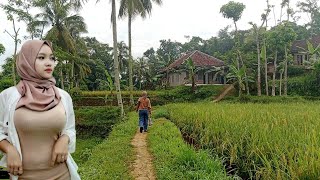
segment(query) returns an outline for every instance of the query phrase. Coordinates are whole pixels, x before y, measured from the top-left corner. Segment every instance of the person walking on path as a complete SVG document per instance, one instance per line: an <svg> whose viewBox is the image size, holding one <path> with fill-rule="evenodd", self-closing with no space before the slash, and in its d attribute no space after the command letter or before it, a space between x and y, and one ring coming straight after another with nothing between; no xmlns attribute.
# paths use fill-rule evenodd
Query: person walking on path
<svg viewBox="0 0 320 180"><path fill-rule="evenodd" d="M139 121L140 133L145 132L147 132L148 127L148 123L149 115L151 115L151 103L149 98L147 98L147 92L143 90L142 95L138 100L138 101L137 105L136 110L139 114Z"/></svg>

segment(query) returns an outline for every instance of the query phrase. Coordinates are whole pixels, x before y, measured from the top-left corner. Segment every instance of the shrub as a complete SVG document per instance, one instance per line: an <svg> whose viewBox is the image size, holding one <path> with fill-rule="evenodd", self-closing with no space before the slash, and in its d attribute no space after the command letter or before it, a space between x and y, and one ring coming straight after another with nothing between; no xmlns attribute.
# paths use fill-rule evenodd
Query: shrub
<svg viewBox="0 0 320 180"><path fill-rule="evenodd" d="M320 96L320 90L319 92L320 86L320 76L315 73L314 73L304 76L292 78L289 79L288 84L288 94L291 95L310 96Z"/></svg>
<svg viewBox="0 0 320 180"><path fill-rule="evenodd" d="M8 78L3 78L5 79L1 79L0 82L0 92L7 88L8 88L14 85L12 79Z"/></svg>
<svg viewBox="0 0 320 180"><path fill-rule="evenodd" d="M288 68L288 77L292 77L301 76L305 74L306 72L305 68L304 66L296 65L289 65Z"/></svg>
<svg viewBox="0 0 320 180"><path fill-rule="evenodd" d="M81 96L81 89L77 87L75 87L71 89L70 92L71 97L76 98Z"/></svg>

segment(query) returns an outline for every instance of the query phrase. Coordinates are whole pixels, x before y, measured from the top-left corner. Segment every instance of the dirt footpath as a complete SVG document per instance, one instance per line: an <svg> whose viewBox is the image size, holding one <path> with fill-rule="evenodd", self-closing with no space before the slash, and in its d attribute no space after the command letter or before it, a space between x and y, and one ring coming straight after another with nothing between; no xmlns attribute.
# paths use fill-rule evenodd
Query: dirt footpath
<svg viewBox="0 0 320 180"><path fill-rule="evenodd" d="M148 150L147 143L147 133L140 133L138 130L137 132L133 139L131 143L133 146L136 154L136 158L132 166L133 166L132 172L131 172L135 180L156 180L154 170L152 164L152 157L149 152Z"/></svg>

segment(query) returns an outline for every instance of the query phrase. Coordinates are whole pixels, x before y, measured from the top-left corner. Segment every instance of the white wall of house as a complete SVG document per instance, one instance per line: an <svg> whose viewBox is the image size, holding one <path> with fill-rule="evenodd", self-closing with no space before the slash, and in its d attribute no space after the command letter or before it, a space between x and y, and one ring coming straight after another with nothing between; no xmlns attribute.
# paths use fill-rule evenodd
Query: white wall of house
<svg viewBox="0 0 320 180"><path fill-rule="evenodd" d="M213 79L215 74L213 73L215 72L205 73L203 72L205 71L198 71L195 76L195 80L197 84L222 84L222 82L220 82L221 77L219 76L216 77L216 79ZM169 82L170 86L177 86L185 84L189 84L191 83L189 79L189 77L187 77L187 73L186 72L182 72L180 73L169 73Z"/></svg>
<svg viewBox="0 0 320 180"><path fill-rule="evenodd" d="M187 75L186 76L186 72L183 72L179 73L169 73L169 80L170 86L178 86L184 84L185 84Z"/></svg>

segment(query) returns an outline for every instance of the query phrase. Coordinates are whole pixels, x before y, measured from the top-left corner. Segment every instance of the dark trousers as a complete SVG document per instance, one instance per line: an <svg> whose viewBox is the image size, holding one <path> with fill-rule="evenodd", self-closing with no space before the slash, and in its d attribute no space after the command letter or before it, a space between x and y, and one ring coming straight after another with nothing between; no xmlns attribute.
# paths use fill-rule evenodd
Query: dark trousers
<svg viewBox="0 0 320 180"><path fill-rule="evenodd" d="M146 129L147 131L148 125L148 110L139 110L139 127L143 127L145 131Z"/></svg>

